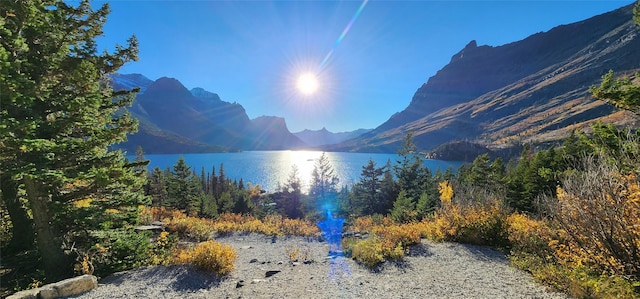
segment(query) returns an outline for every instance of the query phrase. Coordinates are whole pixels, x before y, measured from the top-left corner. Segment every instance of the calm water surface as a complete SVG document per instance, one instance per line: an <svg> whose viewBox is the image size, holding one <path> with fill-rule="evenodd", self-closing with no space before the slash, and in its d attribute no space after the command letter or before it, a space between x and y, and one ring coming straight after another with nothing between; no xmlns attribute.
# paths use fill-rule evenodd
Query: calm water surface
<svg viewBox="0 0 640 299"><path fill-rule="evenodd" d="M293 164L297 166L299 176L303 185L307 190L310 180L315 161L323 153L319 151L248 151L237 153L187 154L183 154L186 164L191 166L199 175L203 166L207 173L215 167L216 175L219 175L220 165L224 165L225 175L233 180L238 180L242 178L244 182L259 185L265 190L272 192L276 190L278 183L285 183L292 169ZM327 152L326 154L340 180L339 185L346 185L350 186L359 181L362 167L367 165L369 159L373 160L379 168L384 166L390 158L392 166L399 157L395 154L350 153L334 152ZM165 154L163 155L144 155L150 161L149 170L158 167L163 170L174 165L181 155L177 154ZM439 168L443 171L450 167L457 169L462 163L436 160L425 160L425 165L435 172Z"/></svg>

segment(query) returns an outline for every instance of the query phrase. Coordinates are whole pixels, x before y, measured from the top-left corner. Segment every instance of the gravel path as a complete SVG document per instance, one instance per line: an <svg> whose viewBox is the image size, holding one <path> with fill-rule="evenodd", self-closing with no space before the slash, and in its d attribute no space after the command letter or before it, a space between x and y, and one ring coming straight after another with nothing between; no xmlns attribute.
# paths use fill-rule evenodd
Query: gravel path
<svg viewBox="0 0 640 299"><path fill-rule="evenodd" d="M547 292L544 287L536 284L528 274L510 267L504 255L497 251L483 247L450 243L432 243L424 239L420 245L414 246L401 263L387 262L372 272L350 259L327 257L328 249L327 243L300 237L286 237L272 238L261 234L221 236L216 241L231 245L239 251L235 270L227 277L221 280L207 273L194 270L186 266L160 266L143 268L115 274L101 280L98 288L77 298L377 298L568 298L562 294ZM288 252L299 250L299 262L290 261Z"/></svg>

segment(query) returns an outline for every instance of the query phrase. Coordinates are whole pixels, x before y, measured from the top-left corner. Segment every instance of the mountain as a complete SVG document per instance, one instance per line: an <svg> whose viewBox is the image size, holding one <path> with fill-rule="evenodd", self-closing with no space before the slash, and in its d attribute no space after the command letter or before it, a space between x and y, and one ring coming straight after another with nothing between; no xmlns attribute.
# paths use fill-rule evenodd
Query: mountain
<svg viewBox="0 0 640 299"><path fill-rule="evenodd" d="M189 90L174 78L162 77L155 81L148 80L142 75L133 74L111 76L112 85L116 89L140 87L141 91L137 96L132 106L127 110L140 121L139 132L130 136L128 141L120 146L131 152L140 144L147 153L221 152L222 151L287 149L303 147L307 145L289 132L283 119L277 118L262 117L255 120L250 120L241 104L222 101L218 95L199 88Z"/></svg>
<svg viewBox="0 0 640 299"><path fill-rule="evenodd" d="M144 93L145 89L154 81L141 74L116 74L109 75L110 82L112 86L115 90L129 90L135 88L140 88L139 94Z"/></svg>
<svg viewBox="0 0 640 299"><path fill-rule="evenodd" d="M618 74L632 74L640 69L640 32L632 19L633 5L629 6L576 23L556 27L546 32L537 33L522 40L496 47L484 45L478 46L476 41L472 41L452 57L449 63L440 70L416 91L408 107L395 115L374 130L359 137L328 148L329 150L346 151L392 152L397 150L407 132L413 132L414 140L421 150L430 150L440 145L460 141L471 142L490 149L501 149L519 146L524 143L536 144L557 141L568 135L572 129L586 128L595 121L613 122L620 125L637 126L638 119L631 113L617 110L610 105L593 99L588 92L588 87L599 84L603 74L612 69Z"/></svg>
<svg viewBox="0 0 640 299"><path fill-rule="evenodd" d="M249 134L253 136L251 143L246 147L264 150L278 150L304 148L308 145L293 134L290 133L285 122L284 118L269 116L262 116L251 120L253 129Z"/></svg>
<svg viewBox="0 0 640 299"><path fill-rule="evenodd" d="M370 129L359 129L354 131L348 132L343 132L333 133L324 128L316 131L306 129L302 131L294 133L293 134L310 146L319 146L337 144L345 141L359 136L372 130Z"/></svg>

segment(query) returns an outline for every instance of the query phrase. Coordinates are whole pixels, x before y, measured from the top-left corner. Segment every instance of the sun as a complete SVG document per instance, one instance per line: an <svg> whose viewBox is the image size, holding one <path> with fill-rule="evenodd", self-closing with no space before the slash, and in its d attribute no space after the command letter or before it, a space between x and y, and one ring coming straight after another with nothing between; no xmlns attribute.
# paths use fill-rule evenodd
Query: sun
<svg viewBox="0 0 640 299"><path fill-rule="evenodd" d="M317 90L319 86L317 78L314 74L310 73L304 73L298 77L297 83L297 87L300 92L305 95L310 95L314 94Z"/></svg>

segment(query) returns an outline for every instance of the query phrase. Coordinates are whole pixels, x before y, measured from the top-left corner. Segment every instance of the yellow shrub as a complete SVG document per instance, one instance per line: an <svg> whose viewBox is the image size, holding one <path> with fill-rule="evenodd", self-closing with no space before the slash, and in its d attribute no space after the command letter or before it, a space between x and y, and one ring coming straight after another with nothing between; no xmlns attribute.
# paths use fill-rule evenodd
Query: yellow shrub
<svg viewBox="0 0 640 299"><path fill-rule="evenodd" d="M359 240L352 238L344 239L342 243L345 253L357 261L369 267L374 266L382 262L386 259L400 259L404 257L405 250L410 246L420 243L420 233L422 228L420 224L416 223L395 225L382 226L384 225L375 225L369 228L372 236L363 240ZM365 221L354 225L367 225L366 221L368 217L361 217Z"/></svg>
<svg viewBox="0 0 640 299"><path fill-rule="evenodd" d="M440 182L438 185L438 190L440 194L440 198L441 202L445 205L450 203L453 197L453 190L452 186L447 180Z"/></svg>
<svg viewBox="0 0 640 299"><path fill-rule="evenodd" d="M308 221L297 219L284 219L279 230L285 235L306 236L318 236L320 233L318 226Z"/></svg>
<svg viewBox="0 0 640 299"><path fill-rule="evenodd" d="M549 254L549 243L551 240L553 232L544 221L534 220L523 214L517 213L513 213L507 217L507 221L508 239L514 251L532 253L541 256L545 256Z"/></svg>
<svg viewBox="0 0 640 299"><path fill-rule="evenodd" d="M369 267L372 267L384 261L384 255L382 247L382 241L377 237L371 237L354 244L351 255L353 259Z"/></svg>
<svg viewBox="0 0 640 299"><path fill-rule="evenodd" d="M608 274L634 276L640 274L640 190L637 177L633 175L623 175L613 172L602 173L595 171L586 173L581 177L573 181L564 181L566 189L558 188L557 193L558 199L557 204L554 208L554 223L563 229L558 232L558 238L549 243L553 250L558 261L570 267L576 267L587 265Z"/></svg>
<svg viewBox="0 0 640 299"><path fill-rule="evenodd" d="M225 275L231 272L234 268L234 263L237 257L236 249L228 245L223 245L211 240L199 244L192 248L180 251L176 254L175 262L179 264L190 264L200 269L213 272L219 275Z"/></svg>
<svg viewBox="0 0 640 299"><path fill-rule="evenodd" d="M375 226L389 226L394 225L394 221L389 217L383 217L380 215L375 216L367 216L359 217L355 219L353 225L351 226L351 230L359 232L371 232Z"/></svg>
<svg viewBox="0 0 640 299"><path fill-rule="evenodd" d="M180 234L184 236L188 236L197 240L200 241L208 240L213 232L214 228L209 221L200 218L190 217L185 217L183 218L174 218L168 221L167 227L172 231L178 232Z"/></svg>
<svg viewBox="0 0 640 299"><path fill-rule="evenodd" d="M506 223L506 213L499 201L495 200L473 205L462 206L462 204L452 203L444 205L434 213L433 217L424 221L418 225L421 236L437 241L451 241L483 245L504 246L507 240Z"/></svg>
<svg viewBox="0 0 640 299"><path fill-rule="evenodd" d="M402 224L404 225L381 226L377 226L372 229L372 233L381 238L383 249L388 250L393 250L399 245L402 247L406 247L412 245L420 243L420 235L419 226L415 224Z"/></svg>
<svg viewBox="0 0 640 299"><path fill-rule="evenodd" d="M285 247L285 252L289 258L290 262L302 261L303 262L310 262L311 258L310 249L308 245L296 244L292 245L290 245Z"/></svg>
<svg viewBox="0 0 640 299"><path fill-rule="evenodd" d="M254 220L252 216L245 216L241 214L229 213L225 213L221 214L218 220L218 221L223 222L228 222L232 223L241 224L250 220Z"/></svg>

